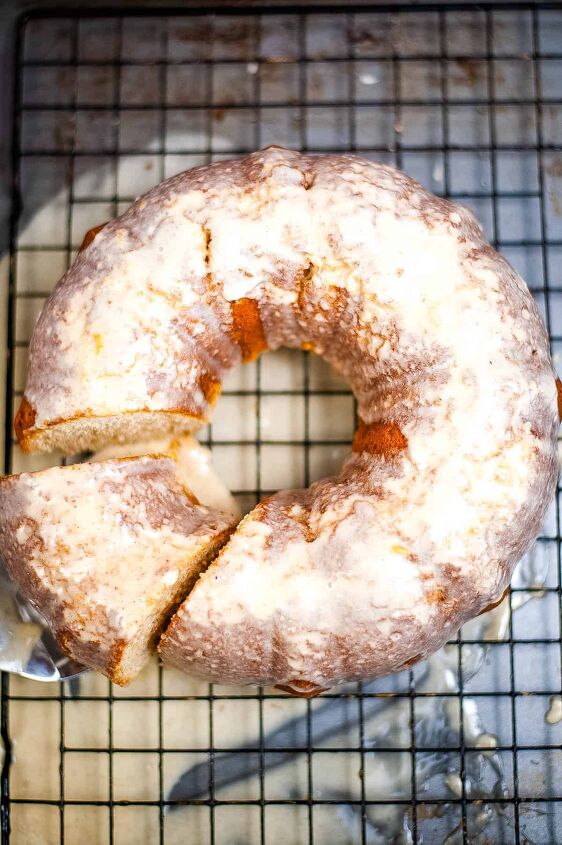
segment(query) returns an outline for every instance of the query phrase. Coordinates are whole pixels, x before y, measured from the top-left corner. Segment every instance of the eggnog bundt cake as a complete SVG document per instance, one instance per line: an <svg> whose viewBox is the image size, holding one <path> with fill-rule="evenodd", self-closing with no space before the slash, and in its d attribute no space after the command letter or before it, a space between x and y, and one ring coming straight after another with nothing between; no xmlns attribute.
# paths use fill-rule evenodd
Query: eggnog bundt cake
<svg viewBox="0 0 562 845"><path fill-rule="evenodd" d="M119 684L131 682L148 659L165 624L198 575L220 548L237 522L236 506L230 498L218 495L211 471L195 473L189 458L203 450L188 437L183 442L146 444L153 447L156 454L127 458L123 457L54 468L0 479L0 544L9 572L46 618L65 651L77 660L99 670ZM196 482L191 488L185 484L186 469ZM201 502L193 493L197 486Z"/></svg>
<svg viewBox="0 0 562 845"><path fill-rule="evenodd" d="M32 338L26 392L15 424L24 451L93 449L106 443L194 430L207 419L226 372L235 365L282 346L311 349L346 376L357 399L359 422L351 453L338 476L317 482L305 490L283 491L261 502L244 520L177 611L159 646L163 661L215 682L276 684L305 695L347 680L379 676L410 665L442 645L461 624L501 596L516 562L534 540L556 484L557 394L545 327L523 280L485 240L481 227L467 209L434 196L396 169L349 155L314 156L270 148L241 159L200 167L169 179L135 202L127 212L95 232L43 308ZM4 508L10 501L11 481L4 482Z"/></svg>

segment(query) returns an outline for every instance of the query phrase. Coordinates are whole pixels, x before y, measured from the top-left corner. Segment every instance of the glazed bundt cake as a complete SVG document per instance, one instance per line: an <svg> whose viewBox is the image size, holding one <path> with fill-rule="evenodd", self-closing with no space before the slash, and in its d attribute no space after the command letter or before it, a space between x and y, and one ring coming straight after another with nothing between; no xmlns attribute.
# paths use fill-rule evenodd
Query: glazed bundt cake
<svg viewBox="0 0 562 845"><path fill-rule="evenodd" d="M200 167L163 182L94 234L45 305L32 338L26 391L15 425L23 450L74 452L110 443L195 430L207 420L225 374L238 363L282 346L307 349L323 357L348 379L357 400L359 423L351 452L339 474L301 490L283 491L260 503L243 521L187 597L160 640L162 660L212 681L279 685L306 694L347 680L374 677L411 665L444 643L464 622L501 596L517 561L535 538L556 483L557 394L545 327L524 281L486 241L480 226L469 210L434 196L396 169L350 155L307 155L272 147L241 159ZM38 512L31 496L14 508L19 482L3 482L4 540L11 549L14 532L25 532L26 507Z"/></svg>

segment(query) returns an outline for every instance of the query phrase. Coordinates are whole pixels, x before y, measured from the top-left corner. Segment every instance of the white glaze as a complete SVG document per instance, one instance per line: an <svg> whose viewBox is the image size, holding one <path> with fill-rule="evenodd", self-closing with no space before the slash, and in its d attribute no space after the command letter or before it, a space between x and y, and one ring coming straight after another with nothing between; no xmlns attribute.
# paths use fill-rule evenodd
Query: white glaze
<svg viewBox="0 0 562 845"><path fill-rule="evenodd" d="M269 348L310 343L350 380L363 421L396 426L408 444L398 455L354 454L338 476L295 495L302 512L297 519L292 497L280 493L250 515L192 593L162 642L162 655L170 662L213 679L262 683L306 680L318 686L387 672L438 647L461 623L500 595L518 558L533 540L555 485L556 391L545 328L523 280L484 242L481 228L468 210L430 196L421 186L391 168L349 156L313 157L272 148L248 157L179 175L153 190L98 235L73 266L46 307L34 335L26 396L35 411L35 431L53 420L145 409L168 411L184 404L204 417L209 409L199 386L202 375L220 376L241 357L230 323L230 303L248 296L257 301Z"/></svg>

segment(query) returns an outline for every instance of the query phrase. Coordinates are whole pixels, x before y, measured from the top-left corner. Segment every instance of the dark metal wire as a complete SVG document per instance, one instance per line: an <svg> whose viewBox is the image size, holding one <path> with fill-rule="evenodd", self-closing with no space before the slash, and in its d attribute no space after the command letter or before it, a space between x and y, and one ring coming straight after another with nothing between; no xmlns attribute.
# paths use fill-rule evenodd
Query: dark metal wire
<svg viewBox="0 0 562 845"><path fill-rule="evenodd" d="M137 61L123 56L123 25L129 17L144 17L166 21L166 15L190 17L201 13L209 17L211 40L215 23L222 16L243 15L252 21L252 53L245 59L260 65L260 26L269 14L293 16L297 21L298 56L290 61L298 65L298 101L262 102L260 76L256 72L249 101L235 106L253 122L253 147L261 147L262 116L270 109L297 108L301 150L309 149L309 108L329 106L347 111L348 141L332 151L365 151L373 155L389 153L389 146L360 144L354 115L357 107L385 109L394 126L392 151L399 168L408 153L442 154L444 195L459 200L490 200L494 240L500 248L540 247L547 327L552 330L549 295L562 289L550 282L546 247L562 247L562 240L548 237L546 223L545 153L562 150L562 144L544 142L541 117L546 106L562 104L562 99L543 96L540 61L562 58L562 51L541 53L538 34L541 10L560 9L560 3L479 3L478 8L484 15L486 37L478 53L449 53L447 47L448 12L475 11L474 4L427 3L422 5L396 4L385 6L316 6L308 12L340 15L347 28L347 54L322 57L321 61L338 66L346 76L347 94L329 102L308 97L308 79L313 58L307 54L307 12L300 6L223 9L100 9L84 11L57 8L22 15L17 31L14 99L12 212L10 226L10 266L8 312L8 371L6 391L5 472L11 470L13 439L10 425L18 392L14 390L15 352L27 344L15 338L15 313L17 300L43 299L48 293L17 293L17 252L62 251L73 256L72 213L78 204L99 201L99 197L73 196L73 174L76 161L83 156L114 156L113 195L107 198L116 214L121 202L134 199L119 193L118 156L146 155L146 150L122 145L117 121L122 110L158 110L159 116L157 154L162 179L167 155L200 154L210 161L213 153L214 57L184 60L166 58L166 25L159 32L163 59ZM11 695L8 675L2 675L0 725L5 754L0 780L2 843L9 842L10 807L15 804L55 805L59 807L62 843L67 805L108 807L109 843L115 841L114 808L124 806L156 806L159 813L159 842L165 842L165 810L173 805L186 803L209 808L209 841L214 845L217 833L216 807L229 806L258 807L261 845L267 845L267 806L301 806L306 809L308 845L322 845L315 837L315 807L338 805L342 800L314 796L313 763L314 755L358 754L361 797L344 801L360 810L360 842L367 843L367 808L372 806L399 805L408 810L414 843L420 841L420 807L454 805L460 809L462 843L471 842L468 813L473 802L465 786L465 754L475 747L466 742L463 725L463 647L483 643L458 636L450 644L457 648L458 693L417 691L415 673L410 669L408 690L383 695L408 702L410 717L409 743L403 747L377 745L377 751L411 754L411 797L406 799L371 799L365 781L366 749L364 703L374 696L359 685L355 693L327 693L324 699L358 701L359 744L313 745L314 709L306 702L306 743L275 748L265 745L264 702L285 700L285 696L260 690L255 695L217 694L210 684L207 693L189 698L208 703L209 748L203 749L209 760L209 796L203 800L173 801L164 793L164 754L202 753L202 748L165 748L163 703L185 698L166 694L159 668L157 696L119 695L119 702L157 701L158 707L158 748L121 748L113 742L113 692L110 684L106 696L80 695L80 701L106 702L109 710L108 746L96 752L108 755L109 799L92 801L65 798L65 755L93 749L67 746L65 738L65 703L69 692L61 686L58 697L60 712L60 799L11 798L9 774L12 760L9 721L9 704L21 701L45 701L42 697ZM255 397L257 405L256 440L219 440L208 427L209 446L254 446L256 455L254 489L234 491L256 500L269 493L262 485L261 449L268 445L301 446L304 450L304 483L311 480L311 446L338 446L346 441L317 439L311 436L311 396L348 396L344 390L319 390L312 387L309 357L303 352L303 390L276 390L265 387L259 361L256 366L256 389L225 391L225 395ZM411 11L437 14L439 48L431 59L440 72L439 93L428 100L402 98L400 79L403 67L421 57L397 51L393 43L383 55L358 53L351 38L357 13L408 15ZM63 157L67 160L69 197L65 244L24 246L17 243L21 196L21 157ZM216 796L215 755L233 751L215 743L216 714L213 707L216 700L255 701L258 705L258 747L234 749L242 755L259 754L259 798L244 800L221 800ZM495 48L493 11L529 11L532 17L532 53L528 58L534 81L534 96L526 99L497 98L494 79ZM76 148L75 123L68 147L25 150L22 145L22 116L32 111L78 114L111 111L114 120L111 149L85 151ZM514 644L562 646L560 638L516 639L511 622L508 638L495 646L509 651L509 689L470 693L470 697L509 701L512 731L511 742L498 745L497 750L511 754L513 765L513 797L488 797L486 803L513 807L515 843L528 841L521 832L519 815L522 802L540 799L521 791L518 776L518 751L552 751L559 746L544 744L520 745L517 729L517 703L528 693L516 687ZM115 800L113 772L114 753L158 753L159 798L151 801ZM460 719L459 742L437 747L416 745L416 703L427 698L459 699ZM425 799L416 789L416 759L419 751L459 753L461 796ZM264 396L304 396L304 439L267 440L260 429L260 404ZM22 43L30 21L57 17L71 21L71 57L63 60L25 58ZM293 752L306 760L307 797L281 800L268 798L266 790L266 755ZM74 73L72 96L68 105L24 102L23 75L28 69L43 69L68 66ZM498 238L498 199L537 199L540 205L540 237L523 239ZM457 152L482 153L490 157L491 188L482 192L456 193L450 189L450 154ZM503 190L498 186L497 152L536 152L539 163L538 191ZM81 60L78 45L80 19L108 17L116 22L117 54L110 60ZM401 141L403 108L433 104L439 109L444 138L441 144L408 144ZM206 137L200 149L167 148L167 119L174 110L189 111L206 109ZM205 80L200 104L173 106L167 98L167 67L171 65L204 66ZM449 136L450 107L487 107L489 143L453 144ZM518 106L526 103L535 110L537 129L536 143L521 143L497 137L497 107ZM357 60L386 64L393 68L394 80L391 98L363 100L357 96L353 62ZM132 65L157 68L159 92L155 101L131 105L120 102L122 69ZM485 64L486 91L480 96L464 100L450 96L448 72L451 62L476 60ZM113 101L109 107L78 102L78 69L106 67L113 70ZM560 574L560 514L556 509L556 535L539 539L542 543L556 543L556 558ZM562 598L559 573L557 583L539 591ZM542 696L561 694L562 685L553 679L552 690L540 691ZM539 797L546 806L562 800L562 795ZM549 836L554 843L554 823L545 821ZM220 63L236 65L242 60L226 57ZM501 60L520 59L520 54L505 54ZM562 336L550 334L553 342L562 342ZM249 150L232 149L232 156Z"/></svg>

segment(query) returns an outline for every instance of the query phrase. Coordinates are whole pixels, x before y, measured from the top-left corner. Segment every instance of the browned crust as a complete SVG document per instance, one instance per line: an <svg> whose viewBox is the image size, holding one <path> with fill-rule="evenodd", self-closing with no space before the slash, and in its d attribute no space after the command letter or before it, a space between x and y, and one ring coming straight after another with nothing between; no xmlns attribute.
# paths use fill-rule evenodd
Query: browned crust
<svg viewBox="0 0 562 845"><path fill-rule="evenodd" d="M116 639L111 645L108 651L104 649L100 641L81 641L79 631L66 627L54 630L57 641L62 651L71 658L102 672L114 683L120 686L125 686L131 682L132 678L123 674L121 667L124 655L129 645L128 641L122 638Z"/></svg>
<svg viewBox="0 0 562 845"><path fill-rule="evenodd" d="M418 653L411 658L405 661L399 668L401 670L409 668L413 666L421 660L423 659L424 655L420 653Z"/></svg>
<svg viewBox="0 0 562 845"><path fill-rule="evenodd" d="M81 252L87 248L94 240L96 236L108 223L103 223L99 225L88 230L85 234L82 242L79 248L79 252Z"/></svg>
<svg viewBox="0 0 562 845"><path fill-rule="evenodd" d="M23 450L26 451L23 442L25 439L26 432L34 427L36 416L36 411L24 395L14 421L14 432Z"/></svg>
<svg viewBox="0 0 562 845"><path fill-rule="evenodd" d="M506 588L499 598L496 601L489 604L480 611L478 615L482 615L492 610L501 604L509 593L509 588Z"/></svg>
<svg viewBox="0 0 562 845"><path fill-rule="evenodd" d="M74 639L73 633L69 629L65 628L56 631L56 635L58 643L62 651L69 657L73 657L72 652L72 643Z"/></svg>
<svg viewBox="0 0 562 845"><path fill-rule="evenodd" d="M446 590L442 587L436 587L429 591L425 595L425 599L428 605L437 605L444 604L447 600L447 594Z"/></svg>
<svg viewBox="0 0 562 845"><path fill-rule="evenodd" d="M556 379L557 399L558 415L560 420L562 421L562 381L558 378Z"/></svg>
<svg viewBox="0 0 562 845"><path fill-rule="evenodd" d="M295 279L295 284L297 292L297 297L296 302L299 313L304 314L306 310L307 296L309 289L312 284L313 266L310 262L307 267L303 268L297 275Z"/></svg>
<svg viewBox="0 0 562 845"><path fill-rule="evenodd" d="M407 439L397 424L392 422L378 422L367 424L360 419L352 445L352 450L356 452L366 452L386 457L395 456L407 447Z"/></svg>
<svg viewBox="0 0 562 845"><path fill-rule="evenodd" d="M284 684L276 684L274 688L289 693L295 697L310 699L316 697L330 688L326 687L319 687L310 681L302 680L292 680Z"/></svg>
<svg viewBox="0 0 562 845"><path fill-rule="evenodd" d="M208 373L202 373L199 378L198 383L201 390L206 400L209 405L214 405L221 393L221 380Z"/></svg>
<svg viewBox="0 0 562 845"><path fill-rule="evenodd" d="M119 685L123 686L127 684L130 679L123 676L121 670L121 665L125 651L126 651L128 644L127 640L121 638L116 640L111 649L107 666L106 671L111 680Z"/></svg>
<svg viewBox="0 0 562 845"><path fill-rule="evenodd" d="M109 642L104 645L100 640L81 640L79 630L75 627L64 626L60 628L60 620L62 616L58 615L51 623L53 632L62 651L74 660L102 672L113 681L121 683L116 679L119 673L118 665L127 643L123 640L117 640L114 644ZM113 653L117 647L119 655Z"/></svg>
<svg viewBox="0 0 562 845"><path fill-rule="evenodd" d="M231 314L232 322L230 332L232 338L241 350L243 362L247 363L256 359L260 354L268 349L257 300L245 297L231 302Z"/></svg>

